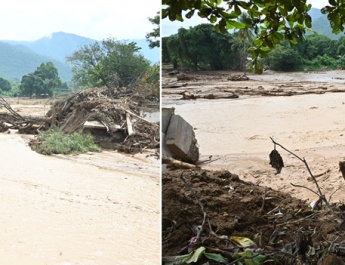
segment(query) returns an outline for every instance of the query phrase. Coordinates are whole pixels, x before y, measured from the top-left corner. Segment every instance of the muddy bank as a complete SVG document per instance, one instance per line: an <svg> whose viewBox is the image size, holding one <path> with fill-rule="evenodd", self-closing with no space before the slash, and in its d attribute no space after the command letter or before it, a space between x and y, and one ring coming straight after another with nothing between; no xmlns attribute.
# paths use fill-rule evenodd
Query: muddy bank
<svg viewBox="0 0 345 265"><path fill-rule="evenodd" d="M243 252L245 248L240 247L231 239L236 236L248 238L255 242L247 249L248 253L259 253L272 261L265 264L277 264L271 260L273 259L280 264L316 264L321 257L331 253L336 253L340 258L343 254L334 246L339 246L345 238L345 234L336 218L342 211L335 207L335 214L327 210L313 211L309 208L306 202L292 197L287 193L277 191L240 180L238 176L227 171L183 170L178 170L171 172L164 172L163 177L163 211L162 216L163 256L174 256L189 253L201 246L206 247L206 252L222 255L229 263L241 257L235 254ZM198 260L197 264L203 264L207 261L211 264L222 264L206 258ZM206 213L208 219L203 226L203 217ZM181 175L186 183L182 182ZM200 228L202 232L198 235Z"/></svg>

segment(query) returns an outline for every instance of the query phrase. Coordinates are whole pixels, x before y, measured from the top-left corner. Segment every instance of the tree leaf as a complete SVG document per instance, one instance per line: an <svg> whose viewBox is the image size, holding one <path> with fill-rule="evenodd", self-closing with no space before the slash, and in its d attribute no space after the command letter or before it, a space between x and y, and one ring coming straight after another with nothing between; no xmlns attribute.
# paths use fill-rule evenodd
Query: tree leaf
<svg viewBox="0 0 345 265"><path fill-rule="evenodd" d="M188 264L193 262L197 262L202 255L205 251L205 247L201 247L203 246L200 247L192 252L191 251L192 255L188 260L187 258L186 263Z"/></svg>
<svg viewBox="0 0 345 265"><path fill-rule="evenodd" d="M205 247L199 247L199 248L189 253L189 254L177 256L171 256L163 257L162 259L165 265L176 265L186 263L188 264L193 262L197 262L202 255L205 251Z"/></svg>
<svg viewBox="0 0 345 265"><path fill-rule="evenodd" d="M185 17L189 19L194 15L194 10L189 11L188 13L186 13Z"/></svg>
<svg viewBox="0 0 345 265"><path fill-rule="evenodd" d="M250 239L245 237L235 236L231 236L230 239L236 242L239 246L244 247L251 247L255 245L255 243Z"/></svg>
<svg viewBox="0 0 345 265"><path fill-rule="evenodd" d="M209 259L212 260L217 261L217 262L226 264L229 263L228 259L219 254L213 253L208 253L204 252L204 256Z"/></svg>
<svg viewBox="0 0 345 265"><path fill-rule="evenodd" d="M256 255L258 254L251 252L253 251L245 251L243 252L238 253L233 257L237 259L243 257L245 257L244 261L246 265L261 265L267 258L266 256L262 255Z"/></svg>
<svg viewBox="0 0 345 265"><path fill-rule="evenodd" d="M335 0L329 0L329 4L334 5L332 6L337 6L337 1Z"/></svg>
<svg viewBox="0 0 345 265"><path fill-rule="evenodd" d="M239 29L243 29L247 26L245 24L237 21L232 20L228 20L227 22L226 20L226 27L229 29L235 28Z"/></svg>

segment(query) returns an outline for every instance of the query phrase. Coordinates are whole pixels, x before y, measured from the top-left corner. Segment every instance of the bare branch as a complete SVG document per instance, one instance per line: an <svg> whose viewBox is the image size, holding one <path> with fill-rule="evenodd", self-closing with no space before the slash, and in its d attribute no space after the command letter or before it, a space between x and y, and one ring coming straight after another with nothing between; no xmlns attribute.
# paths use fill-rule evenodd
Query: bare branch
<svg viewBox="0 0 345 265"><path fill-rule="evenodd" d="M328 207L330 207L330 206L326 198L323 194L317 181L315 177L312 173L307 162L306 162L305 158L302 158L297 155L289 150L285 148L285 147L278 143L274 141L272 137L270 137L270 138L274 144L279 146L286 151L294 156L302 162L306 167L309 173L317 188L318 192L319 193L313 192L316 194L325 202Z"/></svg>

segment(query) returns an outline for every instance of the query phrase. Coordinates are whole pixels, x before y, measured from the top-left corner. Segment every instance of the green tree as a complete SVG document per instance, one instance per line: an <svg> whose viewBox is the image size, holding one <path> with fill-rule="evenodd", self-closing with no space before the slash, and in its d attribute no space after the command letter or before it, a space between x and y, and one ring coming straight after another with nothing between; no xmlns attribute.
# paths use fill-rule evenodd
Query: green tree
<svg viewBox="0 0 345 265"><path fill-rule="evenodd" d="M190 18L195 14L210 21L219 31L224 33L231 29L240 28L251 27L257 35L252 47L249 50L251 53L254 65L257 72L262 72L262 67L261 58L267 56L267 53L271 50L284 39L288 40L292 43L297 43L297 40L304 38L305 31L312 27L312 21L308 12L313 5L307 4L307 0L256 0L244 1L238 0L234 1L220 0L182 0L178 1L170 0L163 0L162 3L164 7L162 11L162 18L168 18L173 21L176 20L183 21L183 10L185 18ZM344 31L345 17L345 2L342 0L329 0L329 4L321 9L322 13L327 14L333 33L339 33ZM240 22L237 19L245 10L251 18L251 25Z"/></svg>
<svg viewBox="0 0 345 265"><path fill-rule="evenodd" d="M71 63L73 67L72 68L74 74L73 81L77 84L83 87L98 87L105 86L109 88L115 88L133 86L139 80L140 76L147 72L150 67L150 62L139 53L140 48L133 42L127 44L123 42L116 41L113 39L106 39L101 42L97 42L93 44L87 44L67 58L67 61Z"/></svg>
<svg viewBox="0 0 345 265"><path fill-rule="evenodd" d="M0 77L0 90L5 91L10 91L12 87L10 82L7 80Z"/></svg>
<svg viewBox="0 0 345 265"><path fill-rule="evenodd" d="M270 69L278 71L295 71L303 69L303 62L301 57L297 51L291 47L290 47L289 43L283 43L283 44L276 47L276 49L271 52L268 58L268 62Z"/></svg>
<svg viewBox="0 0 345 265"><path fill-rule="evenodd" d="M333 50L334 45L333 40L332 40L325 36L321 35L309 35L311 36L307 36L304 40L299 42L297 46L298 49L300 53L305 59L312 60L316 57L319 56L327 55L329 56L336 57L336 51Z"/></svg>
<svg viewBox="0 0 345 265"><path fill-rule="evenodd" d="M158 11L155 16L152 18L148 18L150 22L154 25L154 28L152 32L147 33L146 38L149 43L149 47L151 48L160 47L160 14Z"/></svg>
<svg viewBox="0 0 345 265"><path fill-rule="evenodd" d="M48 63L43 63L32 73L23 76L21 82L20 87L20 91L22 95L27 96L46 94L52 96L57 87L60 86L61 82L57 69L52 62L46 62Z"/></svg>
<svg viewBox="0 0 345 265"><path fill-rule="evenodd" d="M166 63L172 63L175 70L178 66L178 65L182 63L182 49L180 48L179 41L177 34L168 37L162 38L162 61Z"/></svg>
<svg viewBox="0 0 345 265"><path fill-rule="evenodd" d="M200 69L211 69L218 70L231 68L238 57L231 51L232 39L230 33L222 34L215 30L213 26L209 24L201 24L187 30L183 28L179 29L178 33L169 37L163 38L162 43L162 56L163 62L170 62L176 65L179 64L184 66L193 67L195 70Z"/></svg>
<svg viewBox="0 0 345 265"><path fill-rule="evenodd" d="M235 30L234 36L234 40L235 42L232 48L239 51L240 55L240 69L244 71L247 69L247 65L248 49L252 44L255 36L253 31L251 27L249 25L253 24L250 17L247 12L243 12L238 18L239 22L244 24L246 26Z"/></svg>

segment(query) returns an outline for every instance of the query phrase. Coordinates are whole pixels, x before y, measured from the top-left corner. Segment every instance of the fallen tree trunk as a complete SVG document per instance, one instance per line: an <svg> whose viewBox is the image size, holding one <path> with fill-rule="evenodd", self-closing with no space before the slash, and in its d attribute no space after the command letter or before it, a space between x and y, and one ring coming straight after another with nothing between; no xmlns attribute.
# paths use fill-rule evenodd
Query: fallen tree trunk
<svg viewBox="0 0 345 265"><path fill-rule="evenodd" d="M162 159L162 163L165 164L167 164L173 166L174 168L183 169L193 169L197 167L198 166L188 163L184 162L168 157L164 156Z"/></svg>

